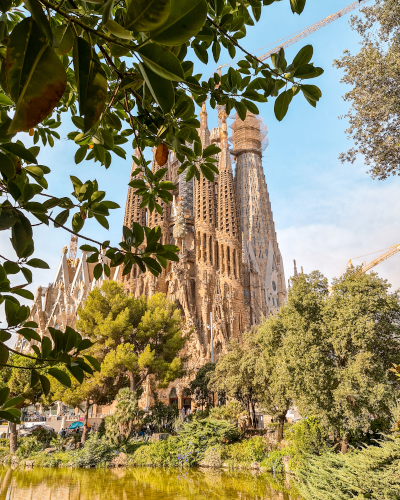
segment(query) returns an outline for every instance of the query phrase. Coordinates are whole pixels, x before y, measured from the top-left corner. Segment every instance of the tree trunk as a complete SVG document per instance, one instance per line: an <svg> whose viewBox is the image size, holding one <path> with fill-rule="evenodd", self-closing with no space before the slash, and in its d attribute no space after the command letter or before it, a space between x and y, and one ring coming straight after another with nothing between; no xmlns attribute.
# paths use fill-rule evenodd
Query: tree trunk
<svg viewBox="0 0 400 500"><path fill-rule="evenodd" d="M286 415L287 411L285 411L285 413L278 416L277 419L278 424L277 433L277 441L280 442L281 442L283 438L284 426L286 418Z"/></svg>
<svg viewBox="0 0 400 500"><path fill-rule="evenodd" d="M342 439L341 444L341 452L342 454L346 454L348 450L349 438L349 434L347 433L345 433Z"/></svg>
<svg viewBox="0 0 400 500"><path fill-rule="evenodd" d="M87 427L88 422L89 406L90 408L89 400L86 401L86 406L84 416L83 430L82 434L81 443L83 444L85 443L88 431L88 425Z"/></svg>
<svg viewBox="0 0 400 500"><path fill-rule="evenodd" d="M135 390L135 386L133 373L131 372L127 372L129 373L130 387L130 391L134 392Z"/></svg>
<svg viewBox="0 0 400 500"><path fill-rule="evenodd" d="M10 448L10 454L15 454L15 453L17 449L17 438L18 432L16 426L16 424L14 423L9 422L9 426L10 434L9 438Z"/></svg>

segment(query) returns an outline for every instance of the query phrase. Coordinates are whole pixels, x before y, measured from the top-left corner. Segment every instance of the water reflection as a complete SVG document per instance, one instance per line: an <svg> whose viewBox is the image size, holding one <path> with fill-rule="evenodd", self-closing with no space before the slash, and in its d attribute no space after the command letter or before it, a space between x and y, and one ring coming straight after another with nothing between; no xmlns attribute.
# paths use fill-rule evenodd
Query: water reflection
<svg viewBox="0 0 400 500"><path fill-rule="evenodd" d="M15 469L0 469L1 483L0 500L129 500L133 499L160 500L218 500L298 500L297 495L290 495L282 483L268 475L254 475L250 473L233 473L210 470L191 470L187 472L146 468L91 470L69 469L35 469L29 470Z"/></svg>

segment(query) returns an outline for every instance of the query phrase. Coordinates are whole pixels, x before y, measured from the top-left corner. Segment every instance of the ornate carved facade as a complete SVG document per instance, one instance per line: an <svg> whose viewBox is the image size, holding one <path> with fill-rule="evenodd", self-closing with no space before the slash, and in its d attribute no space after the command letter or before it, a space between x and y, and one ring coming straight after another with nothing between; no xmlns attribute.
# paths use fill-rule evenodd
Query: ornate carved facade
<svg viewBox="0 0 400 500"><path fill-rule="evenodd" d="M180 247L179 262L171 262L158 278L133 266L129 274L122 277L122 268L114 270L111 277L121 282L126 290L138 297L142 295L149 297L156 292L163 292L179 306L185 320L185 332L193 332L185 350L188 355L188 378L176 382L159 394L161 401L170 402L170 390L174 390L181 407L184 400L184 389L197 369L211 360L211 351L215 361L232 338L240 340L244 331L278 308L286 298L285 282L282 259L277 242L269 197L261 162L263 149L266 143L266 128L259 118L249 113L244 123L237 116L231 126L233 133L228 141L227 117L223 108L219 114L219 127L209 130L207 123L207 110L203 104L199 134L204 147L215 142L221 149L218 160L219 175L210 183L202 174L199 181L185 181L185 173L177 175L180 163L172 152L163 168L168 167L167 178L177 186L172 205L167 208L162 201L163 215L140 208L141 199L134 194L134 189L130 187L127 196L124 224L131 227L133 221L153 227L157 225L162 228L162 243L176 244ZM31 319L37 321L42 335L46 333L47 326L59 325L60 329L75 323L77 307L92 288L102 283L94 281L92 270L96 264L87 264L85 251L79 261L74 255L67 260L66 247L54 282L46 288L39 288L33 306ZM142 404L147 407L150 401L149 388L144 392ZM153 171L160 169L154 153L152 167ZM213 339L211 339L210 312L213 324ZM236 162L236 171L234 176L231 159ZM229 149L229 140L233 145L233 150Z"/></svg>

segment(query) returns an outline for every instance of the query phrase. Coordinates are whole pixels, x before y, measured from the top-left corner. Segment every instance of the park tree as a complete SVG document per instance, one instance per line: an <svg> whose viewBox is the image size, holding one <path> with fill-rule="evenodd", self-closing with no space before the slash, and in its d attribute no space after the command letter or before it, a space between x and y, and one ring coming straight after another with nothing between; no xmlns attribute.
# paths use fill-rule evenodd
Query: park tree
<svg viewBox="0 0 400 500"><path fill-rule="evenodd" d="M117 395L117 405L114 414L106 418L106 438L115 445L121 445L127 442L130 438L134 430L138 430L143 421L144 413L139 407L138 400L138 396L136 392L132 392L129 388L122 388Z"/></svg>
<svg viewBox="0 0 400 500"><path fill-rule="evenodd" d="M235 340L230 343L227 352L221 355L216 364L214 372L210 378L209 389L212 391L225 394L229 397L235 399L241 403L245 409L252 426L255 427L255 409L256 405L260 400L260 395L263 388L259 385L261 381L256 369L258 357L260 354L260 350L250 335L245 333L242 344Z"/></svg>
<svg viewBox="0 0 400 500"><path fill-rule="evenodd" d="M71 177L71 185L59 196L55 196L48 181L50 168L43 164L43 148L53 148L56 156L60 153L60 134L56 131L62 124L73 150L73 162L92 161L109 170L113 177L112 161L114 157L132 158L137 167L129 184L142 199L142 206L162 213L162 203L170 204L175 186L165 178L166 168L152 173L146 160L147 148L156 148L158 164L163 167L170 151L174 151L181 164L179 173L186 172L186 179L212 179L217 172L215 155L220 151L214 144L203 150L198 133L198 108L208 97L211 107L224 106L227 114L234 109L243 120L247 111L258 113L257 102L273 101L276 119L283 120L294 97L302 96L315 108L322 92L308 81L322 74L322 69L312 66L313 48L309 45L302 48L292 62L286 60L283 50L273 56L270 63L257 61L239 42L274 0L127 0L102 2L37 0L6 0L1 2L0 37L0 188L2 199L0 206L0 230L10 237L15 254L0 255L0 303L4 304L7 323L0 331L1 363L7 364L9 348L5 343L15 333L37 342L41 360L72 365L68 353L58 346L54 352L35 337L36 324L25 325L30 312L28 307L20 304L18 297L34 299L27 287L32 283L34 268L48 268L48 264L35 253L34 232L37 225L51 227L79 235L85 242L80 249L93 252L88 261L96 264L94 274L97 279L104 273L110 276L110 266L101 264L101 253L105 252L113 267L123 264L123 274L128 274L134 264L157 276L169 262L178 260L178 246L160 244L161 232L160 227L150 228L136 224L122 228L123 242L98 241L85 235L83 228L96 223L107 229L109 212L120 205L106 198L106 193L96 180ZM217 65L222 51L228 51L231 58L242 56L236 70L232 67L224 74L215 73L207 80L193 67L207 63L211 54ZM306 0L286 0L285 5L299 15L305 7ZM61 370L62 375L67 385L71 382L66 371ZM36 366L32 381L36 384L39 373ZM49 385L41 379L47 392Z"/></svg>
<svg viewBox="0 0 400 500"><path fill-rule="evenodd" d="M215 363L206 363L197 371L196 376L190 383L190 390L195 402L203 410L204 407L210 407L214 406L213 394L209 387L210 378L211 378L215 370Z"/></svg>
<svg viewBox="0 0 400 500"><path fill-rule="evenodd" d="M144 381L149 375L161 386L167 386L170 382L183 375L183 364L179 354L186 341L181 330L181 314L175 303L171 302L163 293L157 293L148 299L144 297L137 299L132 295L127 295L121 285L113 281L105 281L100 289L92 290L82 308L78 310L79 319L75 327L94 343L92 351L101 363L101 375L115 379L119 376L125 376L129 381L130 391L140 391Z"/></svg>
<svg viewBox="0 0 400 500"><path fill-rule="evenodd" d="M351 108L345 116L349 121L349 127L346 132L355 144L348 152L340 155L342 161L354 162L359 154L363 155L366 163L370 168L369 172L373 178L382 180L392 175L400 175L400 112L398 102L398 90L400 83L400 2L391 0L376 0L374 4L364 6L361 10L363 16L353 16L351 22L352 28L362 36L360 51L355 55L346 50L341 59L335 61L336 67L345 71L342 82L352 87L344 96L344 100L351 103Z"/></svg>
<svg viewBox="0 0 400 500"><path fill-rule="evenodd" d="M283 439L284 425L286 421L286 415L292 403L290 380L285 375L286 370L285 361L285 351L283 346L285 330L279 315L273 315L263 321L259 327L250 336L249 341L254 345L253 349L260 352L256 359L255 370L256 386L260 388L259 400L259 404L274 420L278 424L277 431L277 439L279 443Z"/></svg>
<svg viewBox="0 0 400 500"><path fill-rule="evenodd" d="M374 273L366 274L357 269L350 270L333 282L331 289L322 274L314 272L309 275L303 274L293 279L287 302L279 311L279 318L284 329L282 347L285 353L285 376L294 402L303 416L314 415L340 446L342 452L346 453L350 440L361 440L376 430L386 432L390 430L392 408L399 390L399 381L390 369L400 360L400 310L398 293L389 291L390 285Z"/></svg>

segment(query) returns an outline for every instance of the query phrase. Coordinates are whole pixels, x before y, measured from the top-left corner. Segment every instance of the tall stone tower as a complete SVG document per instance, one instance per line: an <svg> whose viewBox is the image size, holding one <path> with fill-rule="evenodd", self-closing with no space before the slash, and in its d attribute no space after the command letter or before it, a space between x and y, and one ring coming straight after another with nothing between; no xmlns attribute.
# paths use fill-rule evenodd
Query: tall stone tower
<svg viewBox="0 0 400 500"><path fill-rule="evenodd" d="M215 261L219 274L219 287L218 293L220 304L216 299L217 315L223 319L227 329L226 333L227 339L240 336L247 324L244 312L242 276L242 244L238 216L237 203L229 149L225 108L220 111L220 145L221 151L219 165L217 227L216 236Z"/></svg>
<svg viewBox="0 0 400 500"><path fill-rule="evenodd" d="M139 208L142 201L142 197L135 195L135 189L129 186L128 191L125 210L124 221L124 225L130 229L131 229L134 221L141 225L146 225L146 208ZM131 175L130 180L139 179L143 178L143 174L140 172L137 176L132 177L132 173L137 169L137 165L133 161L131 169ZM138 157L140 152L136 149L135 156Z"/></svg>
<svg viewBox="0 0 400 500"><path fill-rule="evenodd" d="M216 283L216 265L215 267L216 251L216 213L217 209L215 193L217 189L217 182L209 182L200 172L200 180L195 183L195 197L194 204L195 226L195 251L196 255L195 266L197 278L196 289L196 308L199 313L199 329L203 338L204 345L209 345L209 332L207 328L210 321L210 312L212 312L212 308ZM201 112L201 124L199 132L203 148L207 147L210 143L210 135L207 120L207 111L204 103Z"/></svg>
<svg viewBox="0 0 400 500"><path fill-rule="evenodd" d="M261 275L261 282L264 289L264 304L258 304L265 316L282 305L286 297L286 287L282 260L277 240L269 196L262 165L262 154L267 144L266 135L267 129L260 119L253 114L248 112L245 120L243 121L236 117L232 126L232 140L233 148L232 153L236 158L236 165L235 180L241 230L244 242L247 242L247 249L250 257L254 256Z"/></svg>

